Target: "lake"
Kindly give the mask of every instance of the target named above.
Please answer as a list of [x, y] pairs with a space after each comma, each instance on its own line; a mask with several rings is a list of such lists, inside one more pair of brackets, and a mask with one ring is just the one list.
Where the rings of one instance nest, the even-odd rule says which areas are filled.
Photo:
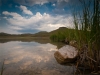
[[0, 43], [0, 69], [2, 66], [3, 60], [4, 62], [4, 70], [3, 75], [74, 75], [75, 71], [75, 67], [70, 65], [60, 65], [56, 60], [54, 56], [54, 52], [58, 50], [58, 49], [57, 45], [56, 45], [49, 43], [44, 43], [44, 44], [32, 41], [33, 42], [29, 42], [13, 41], [8, 41], [10, 42]]

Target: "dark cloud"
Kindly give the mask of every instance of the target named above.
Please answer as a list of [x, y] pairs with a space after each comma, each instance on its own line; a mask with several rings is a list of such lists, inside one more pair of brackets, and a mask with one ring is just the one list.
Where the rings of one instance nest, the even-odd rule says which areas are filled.
[[71, 11], [70, 10], [74, 7], [70, 7], [72, 6], [72, 4], [71, 0], [59, 0], [61, 1], [57, 1], [55, 8], [53, 11], [56, 15], [57, 14], [61, 15], [59, 14], [63, 15], [71, 13]]
[[51, 2], [52, 3], [56, 2], [56, 3], [69, 2], [71, 0], [0, 0], [4, 3], [10, 2], [14, 2], [22, 5], [32, 6], [36, 4], [40, 4], [43, 5], [43, 4]]
[[36, 4], [41, 4], [42, 5], [49, 2], [55, 2], [57, 0], [15, 0], [13, 1], [19, 4], [30, 6], [32, 6]]
[[[66, 3], [70, 3], [70, 4], [78, 4], [80, 0], [0, 0], [0, 6], [1, 4], [10, 3], [10, 2], [15, 2], [15, 3], [21, 4], [21, 5], [27, 5], [27, 6], [31, 6], [36, 4], [45, 4], [45, 3], [48, 3], [51, 2], [51, 3], [54, 3], [54, 2], [58, 4], [58, 6], [65, 6], [66, 5]], [[82, 1], [82, 0], [81, 0]], [[86, 1], [86, 0], [85, 1]], [[88, 1], [88, 0], [87, 1]]]
[[67, 4], [68, 6], [68, 2], [64, 1], [59, 2], [57, 4], [57, 8], [61, 8], [60, 9], [66, 6]]
[[1, 2], [3, 4], [9, 4], [11, 6], [12, 3], [16, 3], [22, 5], [32, 6], [36, 4], [42, 5], [46, 3], [50, 3], [48, 2], [55, 4], [56, 4], [56, 8], [58, 9], [62, 9], [67, 6], [71, 6], [69, 5], [78, 3], [79, 0], [0, 0], [1, 1], [0, 4], [1, 6]]

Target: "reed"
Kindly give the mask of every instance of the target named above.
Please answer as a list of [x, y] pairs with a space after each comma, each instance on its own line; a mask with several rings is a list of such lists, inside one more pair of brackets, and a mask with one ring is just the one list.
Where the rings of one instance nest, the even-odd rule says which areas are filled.
[[4, 65], [5, 59], [2, 64], [1, 70], [0, 71], [0, 75], [3, 75], [4, 69]]
[[[79, 0], [80, 2], [80, 8], [83, 10], [79, 11], [78, 11], [76, 6], [76, 11], [74, 8], [74, 11], [73, 16], [74, 20], [73, 22], [75, 26], [75, 29], [66, 29], [65, 32], [61, 31], [60, 33], [56, 33], [51, 36], [51, 39], [55, 41], [55, 40], [58, 41], [64, 40], [66, 37], [69, 41], [72, 40], [76, 40], [78, 45], [77, 47], [79, 51], [79, 57], [80, 57], [77, 62], [79, 64], [76, 66], [84, 65], [84, 67], [88, 67], [90, 69], [94, 71], [99, 71], [100, 67], [100, 4], [99, 0]], [[65, 36], [64, 37], [64, 38], [61, 37]]]
[[[76, 30], [74, 34], [76, 39], [78, 42], [78, 44], [80, 52], [80, 61], [79, 59], [78, 64], [82, 64], [80, 65], [84, 64], [84, 65], [89, 67], [92, 70], [98, 71], [100, 68], [99, 69], [100, 63], [99, 64], [100, 60], [100, 38], [99, 40], [100, 36], [100, 18], [99, 20], [100, 16], [100, 7], [99, 7], [100, 5], [99, 0], [87, 0], [89, 1], [84, 0], [80, 0], [82, 7], [82, 9], [81, 13], [77, 13], [77, 12], [73, 14], [74, 19], [75, 29]], [[77, 31], [79, 30], [82, 32]]]

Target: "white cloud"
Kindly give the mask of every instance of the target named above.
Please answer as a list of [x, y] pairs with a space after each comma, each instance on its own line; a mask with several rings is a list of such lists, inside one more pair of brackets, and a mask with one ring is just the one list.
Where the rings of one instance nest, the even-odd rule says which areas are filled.
[[55, 4], [51, 5], [54, 6], [55, 6]]
[[15, 18], [16, 17], [20, 17], [22, 16], [14, 12], [3, 11], [5, 12], [2, 12], [2, 14], [7, 15], [9, 15]]
[[7, 11], [5, 11], [1, 14], [8, 15], [10, 13]]
[[10, 29], [21, 30], [22, 28], [26, 29], [24, 28], [36, 29], [40, 31], [51, 31], [56, 29], [60, 27], [68, 27], [72, 28], [73, 26], [72, 20], [73, 20], [72, 16], [70, 15], [64, 15], [60, 16], [62, 15], [53, 16], [46, 13], [42, 14], [39, 12], [37, 12], [34, 16], [33, 14], [30, 18], [26, 18], [16, 13], [4, 11], [2, 14], [12, 16], [11, 18], [4, 18], [13, 26], [9, 28], [12, 28]]
[[24, 6], [20, 5], [20, 9], [22, 10], [24, 14], [33, 15], [33, 13], [29, 10], [28, 10], [26, 6]]
[[18, 26], [11, 26], [8, 28], [15, 30], [22, 30], [22, 28]]
[[20, 32], [16, 31], [16, 30], [9, 27], [0, 27], [0, 32], [3, 32], [13, 34], [22, 34]]
[[44, 3], [48, 3], [48, 0], [33, 0], [34, 2], [33, 3], [35, 4], [39, 4], [43, 5]]

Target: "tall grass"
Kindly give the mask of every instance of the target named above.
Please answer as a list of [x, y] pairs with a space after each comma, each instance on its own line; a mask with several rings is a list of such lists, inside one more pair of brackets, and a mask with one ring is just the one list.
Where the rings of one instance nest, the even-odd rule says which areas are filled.
[[52, 34], [50, 37], [50, 39], [57, 42], [62, 42], [66, 40], [64, 39], [70, 40], [75, 39], [74, 34], [73, 34], [75, 30], [74, 29], [62, 28], [64, 29], [59, 29], [57, 30], [53, 33]]
[[4, 64], [5, 60], [4, 60], [1, 67], [0, 74], [1, 75], [3, 75], [4, 69]]
[[[53, 34], [51, 37], [51, 39], [58, 41], [60, 40], [60, 41], [65, 39], [66, 38], [70, 39], [68, 40], [73, 40], [73, 39], [77, 41], [78, 47], [80, 54], [79, 53], [80, 57], [80, 58], [78, 62], [78, 66], [81, 65], [85, 65], [83, 66], [88, 67], [92, 70], [96, 70], [94, 71], [100, 70], [100, 4], [99, 0], [79, 0], [81, 5], [80, 6], [82, 10], [81, 12], [80, 10], [80, 14], [78, 10], [74, 11], [73, 16], [74, 20], [75, 30], [74, 29], [72, 30], [68, 30], [68, 29], [64, 32], [56, 34]], [[65, 38], [62, 38], [63, 37]]]
[[[83, 12], [79, 13], [74, 13], [74, 22], [76, 31], [75, 32], [75, 36], [77, 41], [78, 41], [79, 48], [81, 51], [84, 50], [80, 48], [84, 47], [82, 48], [86, 47], [83, 45], [87, 45], [87, 49], [83, 49], [85, 50], [87, 50], [87, 54], [83, 56], [85, 56], [84, 62], [82, 63], [83, 65], [85, 61], [86, 63], [86, 59], [88, 60], [87, 63], [88, 66], [93, 70], [99, 70], [100, 68], [99, 69], [100, 63], [99, 64], [100, 60], [100, 18], [99, 20], [100, 16], [100, 5], [99, 0], [93, 0], [95, 1], [91, 0], [87, 0], [89, 1], [84, 0], [80, 0], [81, 2], [82, 7], [82, 11]], [[82, 31], [81, 33], [78, 31], [76, 30], [80, 30]], [[80, 14], [82, 15], [80, 16], [79, 14]], [[80, 25], [80, 29], [79, 27]]]
[[55, 33], [50, 36], [50, 40], [51, 39], [56, 42], [60, 42], [65, 40], [66, 38], [66, 34], [63, 32], [58, 31], [58, 32]]

